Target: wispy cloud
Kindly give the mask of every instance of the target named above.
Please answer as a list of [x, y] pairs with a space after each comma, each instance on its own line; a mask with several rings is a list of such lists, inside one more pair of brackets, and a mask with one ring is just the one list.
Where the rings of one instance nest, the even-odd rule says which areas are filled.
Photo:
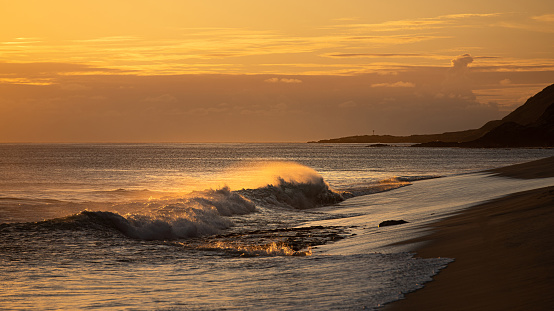
[[432, 57], [431, 55], [412, 53], [326, 53], [319, 56], [334, 58], [409, 58], [416, 57], [414, 58], [425, 57]]
[[415, 84], [410, 82], [409, 82], [397, 81], [399, 82], [389, 83], [381, 83], [373, 84], [370, 86], [374, 88], [379, 87], [384, 87], [403, 88], [411, 88], [415, 87]]
[[89, 39], [77, 40], [73, 40], [73, 42], [84, 43], [119, 43], [131, 41], [135, 41], [140, 40], [140, 38], [132, 36], [108, 36], [110, 37], [105, 37]]
[[501, 21], [492, 25], [492, 26], [511, 29], [525, 30], [525, 31], [545, 33], [554, 33], [554, 27], [549, 23], [536, 23], [532, 24], [525, 21]]
[[8, 41], [0, 42], [0, 45], [25, 45], [34, 44], [42, 42], [39, 38], [33, 38], [19, 37], [17, 38], [12, 39], [14, 40]]
[[[222, 60], [243, 57], [275, 55], [290, 55], [314, 52], [339, 45], [322, 37], [308, 37], [288, 36], [281, 33], [269, 31], [259, 31], [229, 28], [210, 28], [208, 29], [191, 29], [174, 38], [165, 40], [142, 38], [130, 36], [104, 37], [82, 40], [76, 40], [52, 43], [45, 42], [33, 45], [23, 44], [21, 40], [13, 40], [16, 44], [0, 44], [0, 61], [41, 62], [66, 62], [87, 63], [92, 65], [128, 71], [140, 71], [144, 74], [175, 74], [177, 68], [193, 74], [192, 67], [201, 66], [206, 68], [206, 64], [212, 64], [213, 68], [220, 68]], [[241, 64], [237, 64], [236, 68], [242, 68]]]
[[343, 29], [348, 29], [362, 31], [391, 32], [395, 31], [418, 30], [424, 30], [435, 29], [461, 22], [466, 22], [471, 19], [487, 18], [503, 15], [500, 13], [488, 13], [486, 14], [452, 14], [429, 18], [408, 19], [400, 20], [388, 21], [380, 23], [362, 24], [364, 23], [350, 24], [346, 24], [330, 26], [330, 28]]
[[544, 14], [546, 15], [534, 16], [533, 15], [532, 19], [542, 22], [554, 22], [554, 14]]
[[299, 79], [293, 78], [280, 78], [273, 77], [275, 78], [272, 78], [264, 80], [264, 82], [271, 83], [280, 83], [295, 84], [302, 83], [303, 81]]
[[364, 41], [368, 43], [374, 43], [390, 45], [406, 44], [419, 42], [431, 40], [440, 39], [450, 38], [451, 36], [442, 35], [442, 36], [437, 35], [419, 34], [415, 34], [407, 35], [401, 34], [403, 35], [392, 35], [370, 36], [356, 36], [344, 37], [340, 40], [351, 41], [358, 41], [357, 43]]
[[[415, 66], [447, 66], [454, 55], [468, 52], [494, 54], [483, 42], [465, 41], [453, 46], [453, 38], [458, 38], [460, 30], [454, 28], [480, 26], [492, 26], [504, 28], [537, 29], [554, 32], [554, 27], [548, 27], [554, 15], [525, 16], [514, 19], [508, 14], [489, 13], [485, 14], [453, 14], [434, 17], [385, 21], [381, 23], [360, 23], [363, 18], [343, 18], [333, 20], [338, 23], [310, 33], [291, 30], [257, 30], [242, 28], [210, 27], [181, 28], [164, 38], [131, 35], [52, 41], [43, 38], [21, 37], [0, 42], [0, 61], [28, 63], [44, 62], [49, 63], [70, 63], [85, 64], [101, 70], [76, 70], [59, 72], [64, 75], [114, 74], [161, 75], [216, 73], [222, 74], [262, 74], [285, 75], [299, 74], [310, 75], [352, 75], [375, 72], [395, 72]], [[494, 70], [485, 68], [502, 68], [493, 56], [474, 56], [474, 68], [481, 70]], [[522, 68], [538, 71], [529, 65], [516, 64]], [[543, 51], [542, 60], [550, 55]]]
[[554, 59], [548, 58], [520, 59], [522, 58], [485, 58], [473, 57], [478, 60], [472, 65], [473, 71], [488, 72], [521, 72], [525, 71], [529, 72], [554, 71]]
[[0, 84], [13, 84], [30, 85], [34, 85], [41, 86], [50, 85], [54, 84], [55, 79], [51, 78], [26, 78], [19, 77], [15, 78], [0, 78]]

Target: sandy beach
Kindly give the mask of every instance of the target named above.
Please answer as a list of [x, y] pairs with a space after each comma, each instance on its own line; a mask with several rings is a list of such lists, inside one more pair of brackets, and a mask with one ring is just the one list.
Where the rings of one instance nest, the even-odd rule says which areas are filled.
[[[547, 187], [528, 191], [515, 193], [511, 195], [475, 206], [436, 223], [431, 226], [429, 235], [409, 242], [423, 242], [415, 251], [418, 257], [428, 258], [437, 257], [455, 258], [455, 262], [450, 264], [422, 289], [408, 294], [404, 299], [385, 306], [385, 310], [551, 310], [554, 302], [554, 187]], [[554, 156], [542, 160], [491, 170], [492, 173], [509, 178], [535, 178], [554, 177]]]

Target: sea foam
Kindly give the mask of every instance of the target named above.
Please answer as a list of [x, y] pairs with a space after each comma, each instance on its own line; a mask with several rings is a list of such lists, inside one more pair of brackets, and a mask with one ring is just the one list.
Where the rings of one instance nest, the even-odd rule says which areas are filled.
[[[233, 222], [225, 216], [250, 213], [255, 211], [256, 207], [251, 201], [226, 188], [215, 190], [207, 190], [200, 192], [194, 192], [182, 198], [153, 200], [141, 203], [141, 210], [133, 213], [120, 214], [116, 211], [94, 211], [86, 210], [71, 216], [45, 222], [51, 225], [56, 225], [60, 228], [78, 228], [114, 229], [129, 237], [144, 240], [168, 240], [195, 237], [220, 233], [223, 230], [233, 226]], [[138, 207], [138, 203], [133, 202], [134, 206]]]

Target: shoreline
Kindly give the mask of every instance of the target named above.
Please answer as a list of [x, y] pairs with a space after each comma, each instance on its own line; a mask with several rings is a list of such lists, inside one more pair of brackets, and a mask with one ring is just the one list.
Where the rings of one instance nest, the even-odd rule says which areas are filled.
[[[404, 299], [389, 303], [381, 309], [386, 311], [409, 310], [549, 310], [554, 304], [554, 226], [554, 185], [532, 190], [519, 192], [474, 206], [427, 226], [431, 233], [423, 237], [410, 240], [403, 243], [423, 242], [417, 244], [415, 251], [418, 257], [431, 258], [446, 257], [456, 259], [433, 277], [433, 281], [426, 283], [422, 289], [406, 294]], [[554, 157], [487, 171], [506, 178], [520, 178], [524, 179], [554, 177]]]

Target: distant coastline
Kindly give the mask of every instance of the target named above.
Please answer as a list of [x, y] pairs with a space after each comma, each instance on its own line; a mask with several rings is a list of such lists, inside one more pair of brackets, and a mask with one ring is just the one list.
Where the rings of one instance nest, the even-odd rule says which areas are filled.
[[522, 105], [501, 120], [490, 121], [478, 129], [473, 129], [462, 131], [433, 134], [403, 136], [381, 135], [362, 135], [312, 141], [308, 143], [363, 143], [376, 144], [399, 143], [413, 143], [415, 147], [451, 147], [474, 148], [502, 148], [525, 147], [554, 147], [554, 83], [530, 98]]

